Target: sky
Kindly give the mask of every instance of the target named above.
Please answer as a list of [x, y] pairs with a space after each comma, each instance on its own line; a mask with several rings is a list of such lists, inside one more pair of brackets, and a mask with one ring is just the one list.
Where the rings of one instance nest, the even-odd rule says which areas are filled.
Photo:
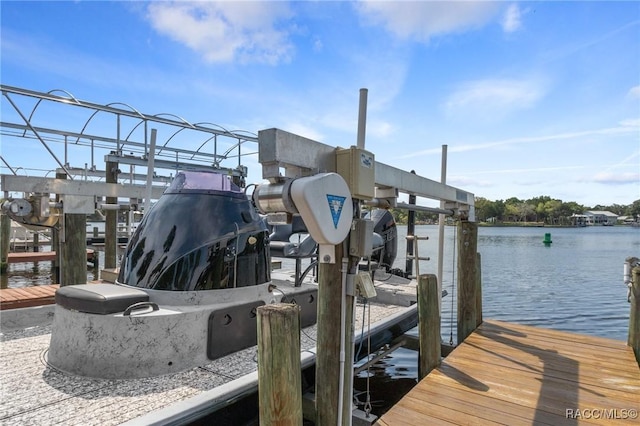
[[[587, 206], [629, 204], [640, 198], [640, 1], [495, 2], [367, 1], [248, 1], [192, 2], [2, 1], [1, 6], [1, 84], [42, 92], [61, 89], [81, 100], [102, 104], [119, 102], [147, 114], [171, 113], [192, 123], [205, 122], [253, 133], [275, 127], [333, 146], [347, 147], [356, 144], [360, 88], [368, 89], [366, 147], [378, 161], [440, 181], [442, 145], [447, 145], [447, 184], [491, 200], [545, 196]], [[58, 167], [38, 141], [16, 141], [3, 132], [1, 150], [3, 161], [31, 176]], [[86, 118], [50, 115], [44, 107], [36, 118], [79, 130]], [[255, 154], [242, 162], [249, 167], [249, 183], [261, 182], [261, 170]], [[21, 122], [4, 96], [1, 103], [3, 121]], [[71, 158], [71, 166], [82, 167], [88, 158]], [[63, 145], [54, 147], [60, 156]]]

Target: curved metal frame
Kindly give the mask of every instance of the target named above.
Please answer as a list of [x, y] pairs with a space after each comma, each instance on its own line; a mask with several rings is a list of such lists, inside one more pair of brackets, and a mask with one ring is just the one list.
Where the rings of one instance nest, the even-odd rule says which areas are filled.
[[[212, 168], [220, 168], [220, 163], [236, 156], [230, 154], [237, 149], [238, 165], [240, 167], [241, 158], [256, 152], [242, 154], [241, 147], [245, 142], [259, 143], [256, 133], [239, 130], [230, 131], [223, 127], [211, 122], [200, 122], [193, 124], [177, 115], [166, 112], [148, 116], [127, 103], [115, 102], [103, 105], [80, 100], [66, 90], [54, 89], [46, 93], [4, 85], [0, 85], [3, 95], [12, 105], [15, 110], [23, 119], [25, 123], [0, 122], [1, 134], [13, 137], [29, 137], [32, 132], [62, 169], [67, 170], [67, 144], [91, 147], [91, 167], [95, 169], [94, 160], [94, 149], [110, 150], [112, 146], [118, 155], [122, 155], [122, 148], [143, 154], [143, 160], [148, 157], [148, 123], [155, 123], [178, 127], [154, 154], [166, 156], [165, 151], [170, 151], [170, 163], [175, 164], [175, 168], [188, 166], [194, 162], [201, 168], [203, 163]], [[79, 132], [39, 127], [34, 125], [36, 113], [43, 101], [47, 101], [86, 108], [93, 110]], [[107, 112], [116, 115], [116, 134], [115, 138], [89, 134], [86, 129], [99, 112]], [[191, 150], [174, 147], [170, 144], [177, 134], [186, 129], [189, 129], [209, 135], [196, 150]], [[9, 94], [38, 99], [27, 117], [21, 112], [19, 107], [11, 100]], [[122, 140], [120, 126], [122, 117], [130, 117], [138, 120]], [[238, 141], [222, 154], [218, 154], [218, 135]], [[53, 142], [65, 144], [65, 163], [60, 162], [49, 146]], [[144, 124], [144, 142], [137, 142], [131, 137], [141, 124]], [[214, 140], [214, 150], [213, 155], [202, 149], [212, 140]], [[6, 158], [2, 161], [12, 173], [18, 169], [10, 166]], [[18, 129], [19, 133], [6, 130], [8, 129]], [[55, 93], [60, 91], [64, 96]]]

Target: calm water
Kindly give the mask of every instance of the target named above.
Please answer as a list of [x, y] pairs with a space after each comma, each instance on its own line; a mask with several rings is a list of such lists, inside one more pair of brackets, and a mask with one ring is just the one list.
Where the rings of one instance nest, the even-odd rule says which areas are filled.
[[[627, 227], [550, 228], [494, 228], [480, 227], [478, 231], [478, 250], [481, 255], [482, 270], [483, 316], [487, 318], [611, 338], [627, 341], [629, 310], [626, 287], [623, 283], [623, 265], [626, 258], [632, 256], [640, 257], [640, 229]], [[373, 366], [368, 373], [371, 393], [372, 412], [379, 416], [385, 412], [417, 383], [417, 352], [406, 349], [399, 349]], [[442, 338], [444, 342], [456, 341], [455, 316], [456, 290], [452, 285], [456, 271], [454, 251], [456, 227], [445, 227], [443, 288], [449, 291], [442, 304]], [[437, 273], [438, 226], [416, 226], [416, 235], [428, 236], [429, 240], [420, 242], [419, 250], [420, 256], [429, 256], [433, 260], [420, 262], [420, 273]], [[358, 392], [367, 389], [367, 372], [363, 371], [354, 379], [354, 387]], [[542, 243], [545, 233], [551, 233], [552, 242], [548, 247]], [[405, 257], [398, 256], [395, 266], [404, 269]], [[400, 227], [401, 238], [404, 238], [405, 227]], [[405, 254], [405, 243], [400, 250]]]
[[[627, 338], [629, 310], [626, 287], [623, 283], [623, 266], [626, 258], [632, 256], [640, 257], [640, 229], [627, 227], [543, 228], [495, 227], [478, 227], [478, 251], [481, 255], [482, 273], [483, 317], [623, 340]], [[457, 272], [453, 252], [456, 227], [445, 227], [443, 287], [449, 292], [442, 303], [443, 339], [447, 341], [451, 333], [451, 320], [455, 326], [455, 304], [456, 290], [451, 284]], [[430, 236], [429, 240], [420, 242], [420, 255], [430, 256], [433, 261], [421, 262], [420, 273], [436, 273], [438, 226], [417, 226], [416, 235]], [[552, 244], [548, 245], [542, 243], [545, 233], [551, 233]], [[456, 333], [454, 328], [453, 332], [454, 342]]]

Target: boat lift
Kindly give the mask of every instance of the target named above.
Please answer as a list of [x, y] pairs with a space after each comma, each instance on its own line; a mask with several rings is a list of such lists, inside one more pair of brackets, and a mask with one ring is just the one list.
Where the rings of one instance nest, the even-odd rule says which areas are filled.
[[[325, 277], [320, 276], [319, 288], [336, 277], [342, 277], [342, 285], [324, 286], [338, 289], [342, 294], [340, 332], [326, 328], [322, 332], [319, 313], [318, 365], [324, 362], [321, 333], [340, 337], [340, 376], [341, 395], [338, 416], [345, 419], [351, 407], [352, 368], [346, 368], [345, 361], [354, 356], [347, 346], [353, 339], [348, 330], [353, 324], [353, 304], [357, 291], [365, 295], [371, 295], [367, 280], [357, 272], [358, 260], [371, 254], [370, 221], [360, 218], [360, 207], [364, 205], [383, 208], [406, 208], [456, 216], [469, 221], [475, 221], [474, 197], [472, 193], [398, 169], [375, 160], [375, 154], [364, 149], [364, 137], [366, 102], [366, 88], [361, 93], [360, 115], [357, 146], [335, 147], [275, 128], [260, 131], [257, 136], [259, 161], [262, 166], [262, 178], [268, 182], [258, 186], [254, 193], [254, 202], [259, 209], [270, 216], [271, 221], [290, 222], [293, 215], [300, 215], [320, 246], [320, 273], [325, 272]], [[86, 191], [99, 194], [88, 182], [73, 181], [67, 162], [59, 161], [40, 134], [45, 130], [35, 128], [10, 98], [9, 93], [16, 93], [17, 89], [2, 86], [2, 92], [26, 123], [18, 125], [2, 122], [2, 128], [30, 132], [43, 144], [70, 178], [72, 182], [65, 182], [58, 179], [30, 178], [29, 186], [22, 186], [25, 179], [2, 175], [2, 190], [30, 192], [38, 194], [62, 193], [66, 195], [65, 213], [84, 213], [95, 208], [85, 198], [72, 202], [76, 196], [87, 197]], [[157, 155], [166, 149], [174, 133], [159, 150], [151, 143], [151, 150], [146, 142], [138, 147], [142, 155], [129, 160], [120, 148], [105, 158], [107, 165], [121, 163], [149, 166]], [[440, 209], [397, 202], [400, 193], [442, 201]], [[134, 111], [127, 114], [144, 122], [146, 136], [147, 121], [153, 118]], [[144, 191], [144, 195], [126, 193], [133, 198], [150, 198], [145, 186], [140, 186], [136, 191]], [[120, 186], [116, 183], [100, 183], [100, 191], [115, 189]], [[310, 186], [323, 195], [312, 200], [306, 195]], [[256, 139], [233, 134], [225, 136], [238, 137], [237, 150], [243, 142]], [[318, 380], [332, 379], [337, 376], [329, 369]], [[219, 157], [214, 152], [212, 168], [219, 169]], [[240, 179], [246, 172], [239, 163], [236, 171]], [[115, 141], [116, 147], [120, 147], [120, 127], [118, 114], [118, 135]], [[118, 188], [116, 193], [103, 194], [110, 197], [122, 196], [123, 192]], [[59, 102], [80, 102], [73, 98], [62, 97]], [[439, 276], [438, 289], [442, 294], [442, 280]], [[196, 127], [183, 122], [183, 129]], [[96, 111], [114, 109], [109, 105]]]
[[[475, 221], [474, 194], [375, 161], [374, 153], [364, 149], [364, 132], [366, 120], [366, 89], [361, 89], [357, 145], [348, 148], [334, 147], [275, 128], [259, 131], [259, 160], [262, 166], [262, 176], [268, 183], [258, 186], [254, 192], [254, 201], [259, 210], [271, 216], [272, 221], [284, 221], [290, 224], [292, 215], [300, 213], [312, 236], [319, 242], [319, 255], [318, 352], [317, 369], [323, 373], [316, 375], [317, 386], [324, 390], [316, 395], [317, 415], [329, 424], [351, 424], [353, 383], [353, 308], [358, 293], [366, 298], [376, 294], [370, 281], [362, 278], [368, 273], [357, 273], [360, 258], [371, 255], [371, 221], [360, 217], [361, 204], [384, 208], [397, 207], [423, 209], [442, 214], [455, 215], [468, 221]], [[349, 201], [353, 200], [351, 231], [348, 240], [339, 243], [340, 238], [326, 235], [327, 211], [332, 213], [336, 235], [347, 235], [338, 231], [338, 221], [345, 221], [340, 212]], [[411, 205], [399, 205], [397, 199], [400, 192], [439, 200], [444, 208], [436, 209]], [[300, 182], [318, 182], [334, 176], [342, 177], [331, 184], [318, 184], [319, 189], [323, 187], [325, 196], [313, 200], [301, 196]], [[330, 319], [331, 304], [340, 299], [341, 312], [339, 330]], [[336, 371], [332, 340], [339, 336], [339, 367]], [[442, 280], [438, 279], [438, 294], [442, 294]], [[337, 374], [340, 379], [337, 388], [333, 379]], [[348, 247], [339, 251], [337, 243]], [[335, 282], [338, 276], [342, 277], [341, 285]], [[340, 200], [340, 206], [336, 207], [336, 199]], [[338, 263], [342, 253], [342, 264]], [[343, 193], [346, 183], [347, 193]]]

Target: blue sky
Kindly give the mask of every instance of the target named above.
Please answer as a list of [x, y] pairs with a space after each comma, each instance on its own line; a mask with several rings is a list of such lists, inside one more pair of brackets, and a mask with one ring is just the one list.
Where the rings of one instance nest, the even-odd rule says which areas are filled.
[[[356, 145], [359, 88], [368, 88], [367, 147], [377, 160], [439, 181], [442, 144], [448, 145], [448, 183], [491, 200], [513, 197], [524, 199], [542, 195], [587, 205], [629, 204], [640, 198], [640, 2], [383, 2], [379, 1], [225, 2], [55, 2], [1, 1], [1, 83], [43, 92], [62, 88], [79, 99], [104, 104], [121, 101], [147, 114], [172, 113], [193, 122], [208, 122], [256, 133], [262, 129], [276, 127], [334, 146]], [[2, 157], [14, 167], [53, 169], [57, 165], [36, 140], [32, 148], [3, 136]], [[259, 182], [261, 174], [256, 156], [244, 162], [250, 167], [249, 182]], [[6, 120], [13, 112], [4, 98], [1, 111]], [[73, 166], [82, 166], [88, 159], [75, 157]], [[70, 117], [47, 117], [51, 122], [63, 122]]]

